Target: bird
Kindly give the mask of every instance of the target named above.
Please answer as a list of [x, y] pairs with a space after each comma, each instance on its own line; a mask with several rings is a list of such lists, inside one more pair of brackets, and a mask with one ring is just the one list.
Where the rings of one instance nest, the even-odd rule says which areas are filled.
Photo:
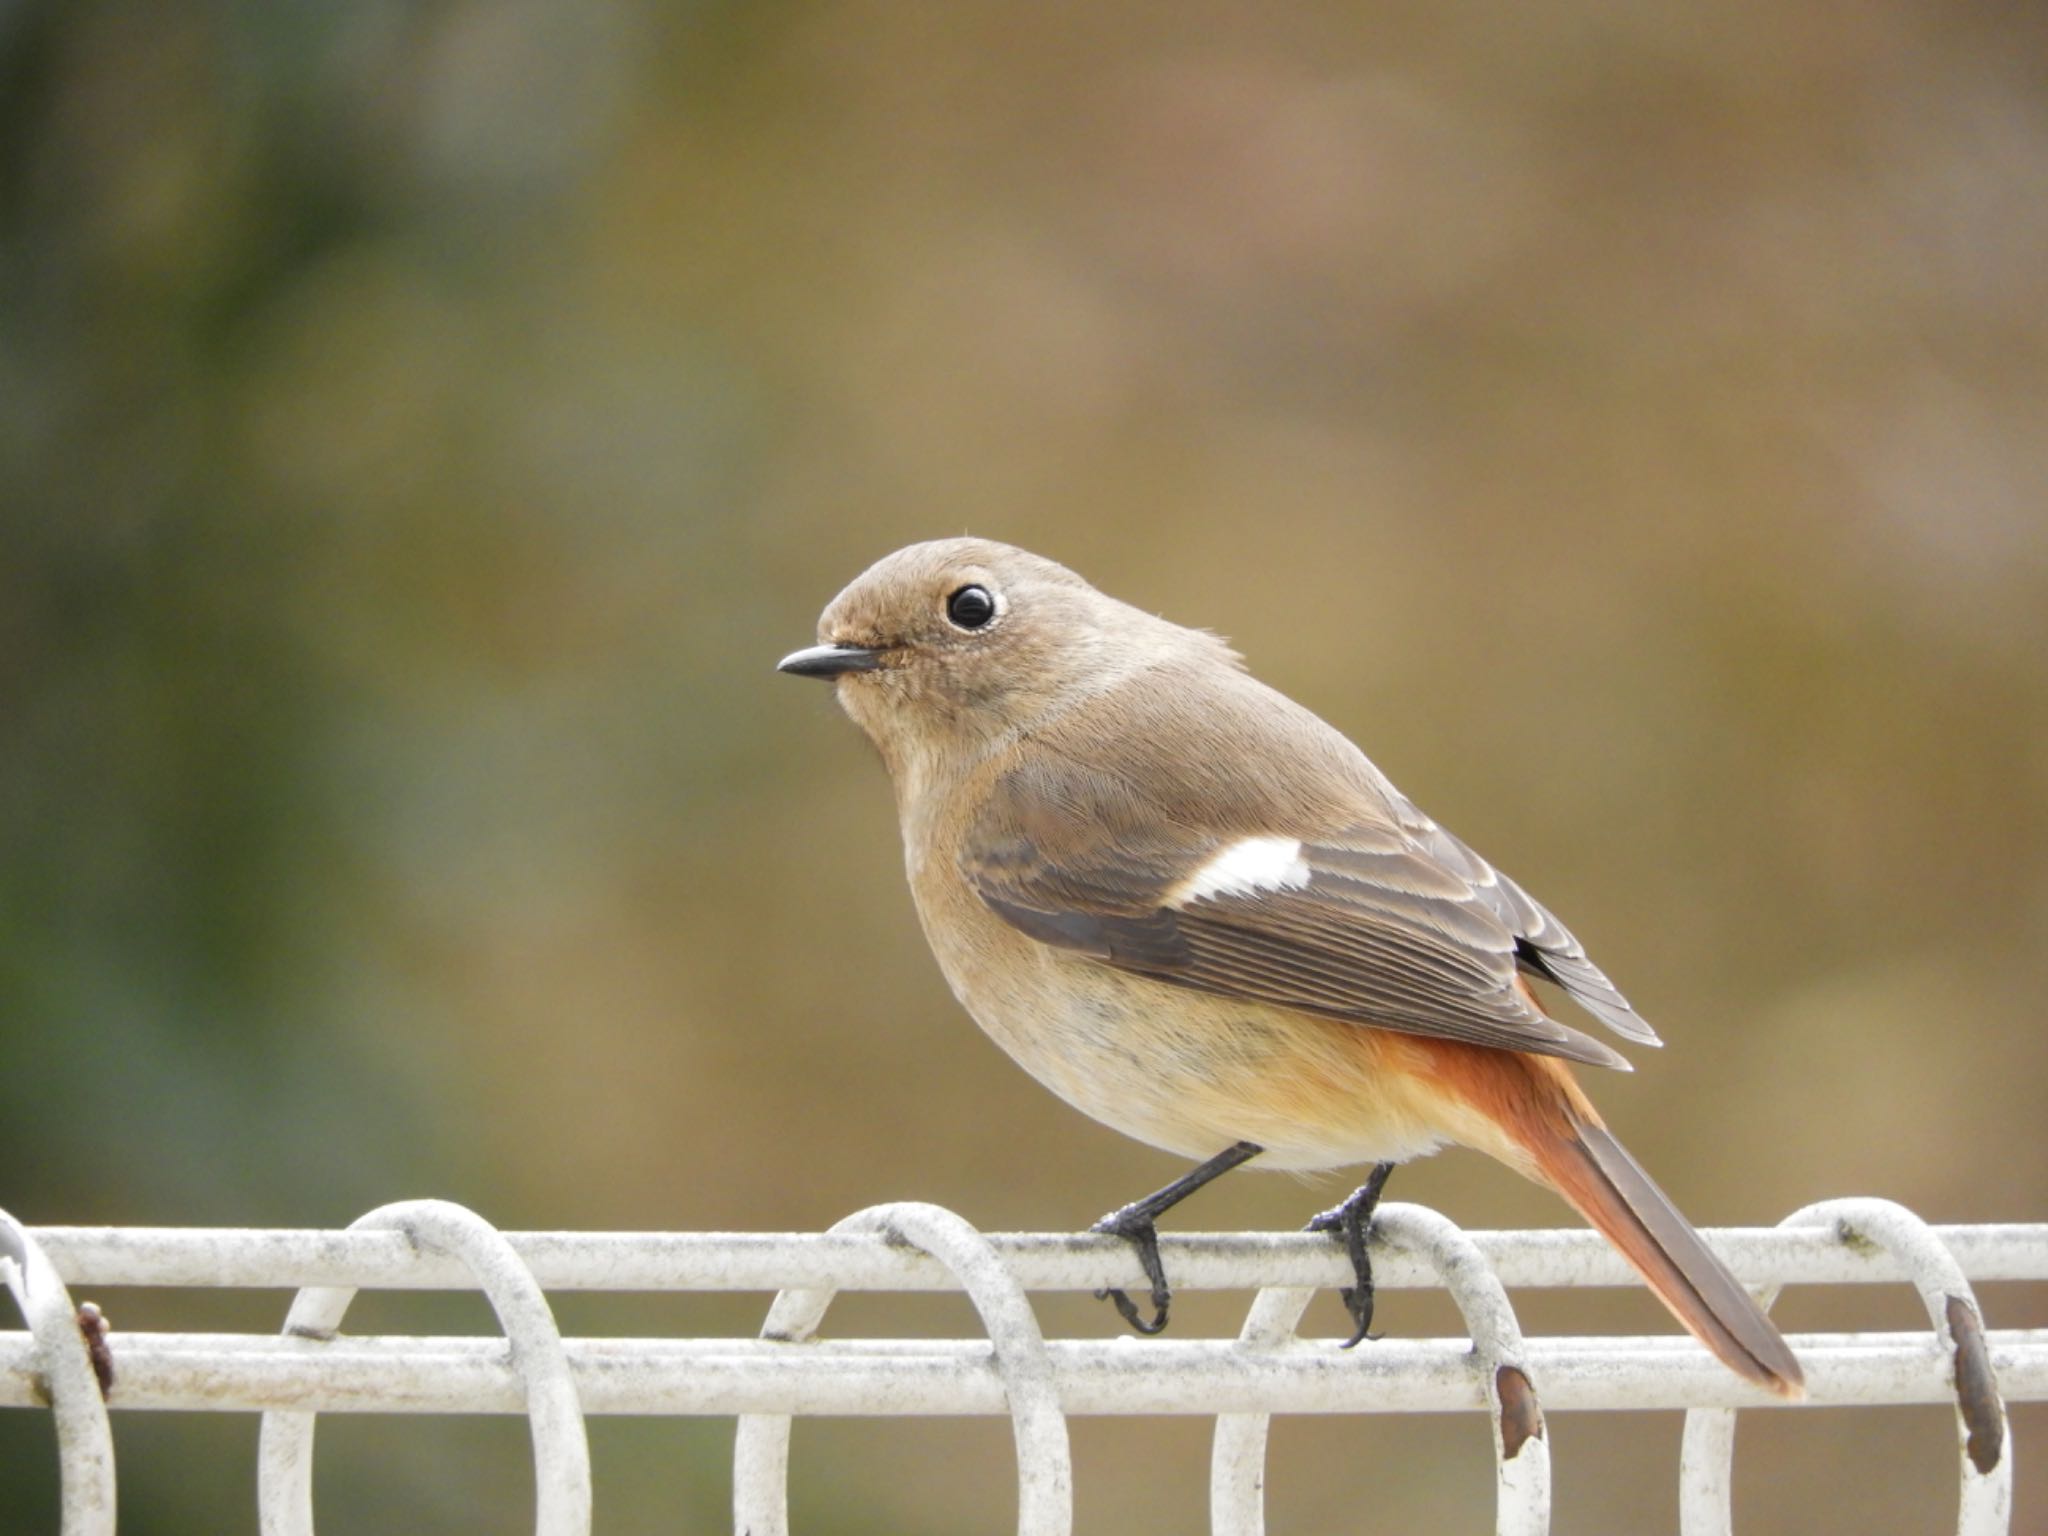
[[1225, 640], [1114, 599], [1056, 562], [989, 539], [951, 538], [914, 544], [879, 559], [827, 604], [813, 644], [780, 660], [780, 672], [827, 681], [879, 754], [893, 784], [911, 893], [932, 953], [964, 1010], [1027, 1072], [1083, 1114], [1199, 1166], [1090, 1228], [1129, 1240], [1150, 1285], [1150, 1319], [1120, 1290], [1102, 1292], [1140, 1333], [1165, 1328], [1172, 1296], [1157, 1245], [1157, 1217], [1207, 1183], [1244, 1163], [1305, 1173], [1372, 1164], [1358, 1191], [1308, 1224], [1344, 1243], [1355, 1281], [1342, 1292], [1359, 1343], [1373, 1320], [1370, 1217], [1393, 1166], [1453, 1144], [1475, 1149], [1558, 1194], [1610, 1240], [1685, 1328], [1738, 1375], [1785, 1399], [1803, 1395], [1802, 1369], [1774, 1324], [1600, 1119], [1574, 1069], [1631, 1067], [1615, 1047], [1546, 1011], [1530, 981], [1552, 985], [1610, 1035], [1642, 1047], [1662, 1042], [1557, 916], [1418, 808], [1339, 730], [1253, 676]]

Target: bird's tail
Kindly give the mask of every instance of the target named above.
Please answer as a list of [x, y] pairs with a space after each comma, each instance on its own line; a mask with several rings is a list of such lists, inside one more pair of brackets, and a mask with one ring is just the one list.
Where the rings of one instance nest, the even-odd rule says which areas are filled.
[[1458, 1042], [1430, 1041], [1436, 1084], [1477, 1112], [1485, 1132], [1471, 1141], [1558, 1192], [1617, 1248], [1686, 1329], [1736, 1373], [1789, 1400], [1804, 1396], [1803, 1372], [1778, 1330], [1653, 1181], [1606, 1129], [1564, 1061], [1545, 1056], [1486, 1049]]
[[1804, 1397], [1804, 1373], [1777, 1328], [1643, 1169], [1595, 1118], [1574, 1113], [1563, 1127], [1548, 1126], [1522, 1143], [1545, 1180], [1617, 1247], [1679, 1321], [1714, 1354], [1738, 1374], [1790, 1400]]

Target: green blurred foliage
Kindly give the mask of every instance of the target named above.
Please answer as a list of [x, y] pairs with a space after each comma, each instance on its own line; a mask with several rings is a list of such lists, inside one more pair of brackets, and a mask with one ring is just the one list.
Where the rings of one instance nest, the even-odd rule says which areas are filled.
[[[821, 690], [770, 673], [840, 583], [908, 539], [974, 530], [1063, 558], [1121, 597], [1231, 634], [1259, 672], [1351, 732], [1420, 801], [1564, 913], [1672, 1043], [1599, 1090], [1613, 1122], [1701, 1222], [1764, 1222], [1826, 1194], [1884, 1193], [1942, 1220], [2039, 1219], [2048, 1200], [2040, 998], [2048, 982], [2048, 27], [2039, 8], [1985, 4], [1084, 6], [650, 5], [614, 0], [286, 5], [4, 0], [0, 35], [0, 1203], [32, 1222], [339, 1224], [390, 1198], [463, 1199], [506, 1227], [811, 1228], [885, 1198], [938, 1199], [989, 1229], [1074, 1226], [1169, 1177], [1173, 1163], [1080, 1120], [1003, 1061], [948, 999], [915, 931], [881, 774]], [[1744, 1451], [1745, 1530], [1933, 1527], [1953, 1494], [1939, 1413], [1802, 1417]], [[1002, 1529], [1009, 1448], [1002, 1426], [804, 1425], [795, 1505], [808, 1531]], [[1490, 1494], [1475, 1424], [1284, 1425], [1270, 1495], [1281, 1528], [1483, 1528]], [[517, 1426], [360, 1424], [322, 1430], [323, 1529], [514, 1529], [531, 1517]], [[253, 1424], [122, 1417], [125, 1531], [251, 1530]], [[1675, 1422], [1591, 1415], [1556, 1424], [1561, 1529], [1620, 1532], [1672, 1525]], [[1205, 1486], [1199, 1425], [1079, 1425], [1083, 1529], [1197, 1529]], [[725, 1426], [602, 1425], [598, 1493], [606, 1530], [720, 1526]], [[1473, 1225], [1562, 1220], [1553, 1201], [1456, 1155], [1396, 1183]], [[1204, 1196], [1191, 1224], [1293, 1226], [1335, 1191], [1243, 1176]], [[0, 1425], [0, 1507], [51, 1529], [47, 1426], [21, 1414]], [[1538, 1326], [1662, 1326], [1641, 1297], [1532, 1298]], [[1913, 1316], [1899, 1298], [1790, 1297], [1795, 1326]], [[849, 1303], [834, 1326], [965, 1327], [929, 1303]], [[703, 1303], [662, 1324], [747, 1332], [755, 1306]], [[213, 1305], [109, 1296], [116, 1328]], [[1236, 1301], [1189, 1300], [1189, 1325], [1230, 1329]], [[2040, 1467], [2022, 1474], [2021, 1513], [2048, 1508]], [[1403, 1332], [1436, 1318], [1414, 1297], [1385, 1314]], [[1108, 1331], [1079, 1300], [1059, 1326]]]

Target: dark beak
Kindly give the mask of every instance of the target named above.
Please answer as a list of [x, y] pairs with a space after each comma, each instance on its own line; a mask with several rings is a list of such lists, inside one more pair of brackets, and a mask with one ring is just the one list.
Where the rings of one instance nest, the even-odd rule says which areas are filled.
[[849, 673], [874, 671], [881, 665], [879, 651], [853, 646], [831, 645], [827, 644], [800, 650], [784, 658], [777, 666], [778, 671], [789, 674], [830, 680]]

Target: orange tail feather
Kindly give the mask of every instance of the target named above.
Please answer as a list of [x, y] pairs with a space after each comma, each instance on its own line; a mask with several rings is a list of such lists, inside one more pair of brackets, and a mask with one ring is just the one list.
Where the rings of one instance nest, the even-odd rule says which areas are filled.
[[1737, 1373], [1788, 1399], [1803, 1396], [1804, 1374], [1779, 1331], [1654, 1182], [1604, 1127], [1595, 1122], [1577, 1126], [1576, 1133], [1530, 1149], [1547, 1181], [1618, 1248], [1680, 1322], [1713, 1353]]
[[1535, 1171], [1620, 1251], [1682, 1325], [1737, 1374], [1791, 1400], [1804, 1396], [1804, 1373], [1776, 1327], [1648, 1175], [1604, 1127], [1563, 1064], [1554, 1060], [1464, 1048], [1443, 1082], [1483, 1112], [1532, 1161]]

